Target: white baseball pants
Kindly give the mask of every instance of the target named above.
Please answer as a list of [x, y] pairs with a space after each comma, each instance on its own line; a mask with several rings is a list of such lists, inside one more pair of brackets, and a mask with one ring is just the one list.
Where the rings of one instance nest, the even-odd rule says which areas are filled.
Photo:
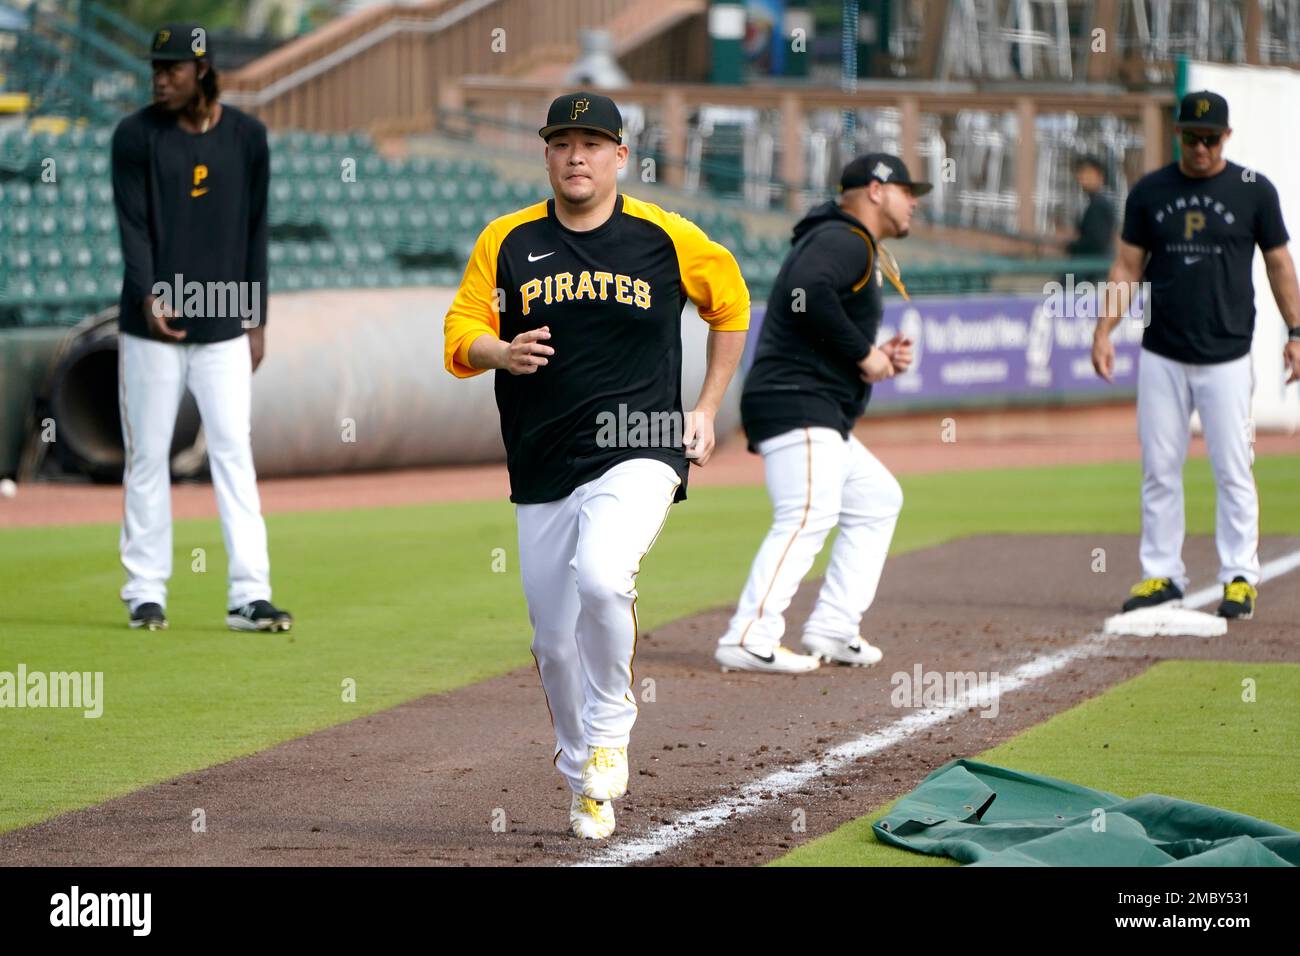
[[667, 463], [650, 459], [633, 459], [619, 463], [559, 501], [516, 505], [522, 582], [534, 633], [532, 648], [557, 738], [555, 764], [574, 792], [582, 793], [582, 772], [590, 746], [626, 747], [637, 713], [632, 671], [637, 632], [635, 583], [641, 561], [663, 527], [680, 478]]
[[757, 449], [763, 457], [768, 491], [774, 508], [773, 523], [759, 550], [727, 632], [720, 638], [720, 644], [742, 645], [763, 655], [780, 642], [785, 630], [784, 615], [804, 576], [808, 573], [830, 530], [837, 525], [840, 529], [815, 606], [804, 626], [804, 632], [846, 642], [857, 638], [862, 617], [874, 599], [902, 502], [902, 488], [886, 468], [851, 434], [846, 440], [834, 429], [815, 427], [792, 430], [759, 443]]
[[194, 396], [201, 416], [228, 561], [228, 608], [271, 597], [267, 540], [251, 451], [251, 356], [246, 336], [212, 344], [175, 344], [124, 334], [119, 336], [119, 398], [126, 458], [124, 478], [125, 507], [120, 543], [121, 561], [128, 575], [120, 596], [133, 612], [140, 604], [152, 602], [165, 606], [173, 556], [170, 483], [170, 449], [180, 401], [187, 386]]
[[1192, 410], [1198, 410], [1216, 484], [1216, 543], [1220, 561], [1219, 582], [1226, 583], [1241, 575], [1253, 585], [1259, 581], [1258, 533], [1259, 505], [1253, 473], [1251, 398], [1253, 384], [1250, 354], [1229, 362], [1201, 365], [1181, 363], [1143, 349], [1138, 371], [1138, 419], [1142, 458], [1142, 529], [1140, 555], [1144, 578], [1170, 578], [1184, 591], [1189, 584], [1181, 554], [1185, 531], [1184, 499], [1182, 475], [1188, 448]]

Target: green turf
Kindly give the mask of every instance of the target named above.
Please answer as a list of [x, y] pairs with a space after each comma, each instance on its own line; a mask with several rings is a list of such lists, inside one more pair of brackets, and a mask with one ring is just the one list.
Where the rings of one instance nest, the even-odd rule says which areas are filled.
[[[111, 525], [0, 530], [0, 576], [7, 598], [0, 612], [0, 671], [103, 671], [106, 703], [103, 718], [88, 721], [72, 710], [0, 710], [0, 830], [20, 826], [421, 696], [463, 685], [531, 662], [527, 620], [518, 580], [513, 509], [506, 501], [274, 515], [268, 518], [277, 601], [293, 611], [299, 623], [291, 638], [232, 634], [223, 627], [225, 561], [217, 521], [177, 521], [169, 632], [151, 635], [128, 631], [115, 595], [123, 576], [116, 557], [117, 528]], [[1128, 463], [905, 477], [906, 503], [896, 536], [895, 554], [969, 534], [996, 532], [1135, 532], [1138, 526], [1137, 465]], [[709, 607], [734, 602], [770, 516], [763, 488], [696, 489], [674, 512], [641, 573], [639, 619], [646, 629]], [[1266, 534], [1300, 533], [1294, 478], [1300, 456], [1262, 458], [1257, 466]], [[1212, 530], [1212, 484], [1206, 462], [1197, 459], [1187, 469], [1189, 532]], [[206, 550], [206, 571], [192, 571], [194, 548]], [[356, 703], [342, 701], [343, 681], [356, 681]], [[506, 570], [493, 571], [498, 549]]]
[[[1300, 831], [1300, 762], [1294, 742], [1300, 735], [1300, 664], [1168, 661], [1015, 737], [973, 759], [983, 762], [1052, 776], [1126, 797], [1157, 793], [1232, 810]], [[893, 803], [800, 847], [773, 863], [784, 866], [887, 866], [958, 865], [947, 858], [928, 856], [879, 843], [870, 826], [893, 808]], [[1255, 702], [1243, 701], [1245, 679], [1254, 681]]]

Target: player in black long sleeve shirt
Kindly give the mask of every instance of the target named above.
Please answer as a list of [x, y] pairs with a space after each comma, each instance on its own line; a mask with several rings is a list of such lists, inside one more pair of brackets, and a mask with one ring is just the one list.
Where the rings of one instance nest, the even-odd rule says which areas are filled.
[[265, 126], [257, 120], [219, 102], [219, 87], [205, 30], [196, 24], [172, 24], [157, 30], [151, 44], [154, 103], [121, 121], [112, 142], [112, 175], [124, 263], [119, 322], [120, 379], [119, 406], [123, 428], [125, 509], [119, 553], [128, 578], [119, 595], [130, 611], [130, 627], [158, 630], [166, 627], [167, 585], [173, 568], [168, 458], [181, 394], [192, 392], [201, 414], [228, 560], [227, 626], [238, 631], [284, 631], [292, 626], [292, 616], [271, 604], [269, 558], [251, 448], [251, 375], [264, 357], [267, 290], [267, 200], [270, 162]]
[[261, 121], [223, 104], [218, 124], [199, 136], [182, 128], [175, 113], [153, 104], [120, 122], [112, 143], [112, 174], [125, 269], [121, 301], [121, 330], [131, 335], [150, 336], [143, 304], [160, 282], [171, 288], [180, 274], [184, 283], [240, 283], [240, 298], [232, 303], [204, 301], [194, 312], [172, 301], [173, 312], [185, 314], [169, 323], [173, 329], [186, 331], [186, 343], [223, 341], [243, 334], [255, 308], [259, 326], [266, 320], [269, 158], [266, 130]]

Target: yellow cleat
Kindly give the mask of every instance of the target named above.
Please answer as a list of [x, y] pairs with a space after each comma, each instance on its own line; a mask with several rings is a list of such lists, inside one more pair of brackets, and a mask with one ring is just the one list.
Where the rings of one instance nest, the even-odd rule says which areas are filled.
[[629, 773], [626, 747], [613, 748], [592, 746], [582, 774], [583, 794], [587, 797], [601, 801], [613, 800], [622, 797], [627, 791]]
[[570, 814], [571, 829], [575, 836], [582, 839], [603, 839], [609, 837], [615, 829], [615, 821], [612, 803], [607, 801], [603, 802], [575, 793], [572, 798]]
[[1217, 610], [1218, 616], [1231, 619], [1248, 620], [1252, 618], [1258, 593], [1256, 588], [1249, 583], [1244, 577], [1237, 576], [1233, 581], [1224, 585], [1224, 598]]
[[1127, 612], [1172, 602], [1178, 602], [1170, 606], [1180, 606], [1184, 595], [1180, 588], [1169, 578], [1151, 578], [1140, 582], [1131, 588], [1130, 597], [1122, 606], [1122, 611]]

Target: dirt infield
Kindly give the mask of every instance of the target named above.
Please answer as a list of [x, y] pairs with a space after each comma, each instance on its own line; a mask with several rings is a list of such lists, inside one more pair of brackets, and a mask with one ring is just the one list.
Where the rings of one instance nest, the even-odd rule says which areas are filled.
[[[0, 836], [0, 858], [10, 865], [553, 864], [589, 860], [601, 850], [567, 836], [568, 795], [550, 762], [551, 731], [535, 670], [524, 669], [459, 690], [419, 700], [136, 792], [117, 800]], [[1009, 673], [1038, 655], [1069, 647], [1100, 626], [1138, 574], [1135, 540], [1121, 536], [975, 537], [891, 560], [866, 626], [887, 657], [869, 672], [837, 667], [798, 677], [720, 674], [710, 656], [730, 609], [713, 610], [643, 635], [637, 654], [636, 681], [654, 680], [655, 701], [642, 703], [633, 741], [631, 793], [619, 803], [617, 845], [737, 792], [743, 785], [896, 721], [906, 713], [890, 705], [891, 674], [912, 669]], [[652, 859], [662, 864], [760, 864], [897, 796], [951, 757], [973, 755], [1165, 658], [1300, 662], [1298, 571], [1263, 588], [1255, 620], [1233, 624], [1226, 638], [1123, 639], [1001, 699], [994, 718], [969, 710], [838, 772], [821, 776], [747, 815]], [[1193, 538], [1185, 550], [1194, 587], [1212, 583], [1215, 565], [1212, 540]], [[1300, 549], [1300, 538], [1269, 538], [1260, 543], [1264, 561]], [[810, 608], [813, 586], [806, 583], [790, 613], [792, 633]], [[1107, 548], [1109, 573], [1091, 573], [1093, 548]], [[205, 810], [208, 833], [190, 832], [193, 809]], [[793, 811], [806, 814], [806, 833], [791, 832]]]
[[[1132, 404], [1085, 408], [953, 413], [956, 442], [941, 440], [947, 412], [860, 421], [855, 433], [897, 475], [968, 469], [1138, 460], [1140, 453]], [[509, 492], [504, 465], [490, 465], [264, 480], [258, 484], [266, 513], [372, 507], [454, 500], [505, 500]], [[59, 482], [21, 485], [14, 499], [0, 499], [0, 528], [121, 521], [122, 495], [120, 486]], [[690, 480], [695, 487], [763, 483], [762, 459], [748, 452], [739, 433], [726, 441], [707, 467], [694, 469]], [[214, 517], [217, 509], [210, 485], [189, 483], [173, 487], [173, 513], [176, 518]], [[1255, 448], [1259, 454], [1300, 452], [1300, 436], [1258, 434]], [[1206, 455], [1202, 438], [1194, 438], [1190, 453], [1194, 458]]]

